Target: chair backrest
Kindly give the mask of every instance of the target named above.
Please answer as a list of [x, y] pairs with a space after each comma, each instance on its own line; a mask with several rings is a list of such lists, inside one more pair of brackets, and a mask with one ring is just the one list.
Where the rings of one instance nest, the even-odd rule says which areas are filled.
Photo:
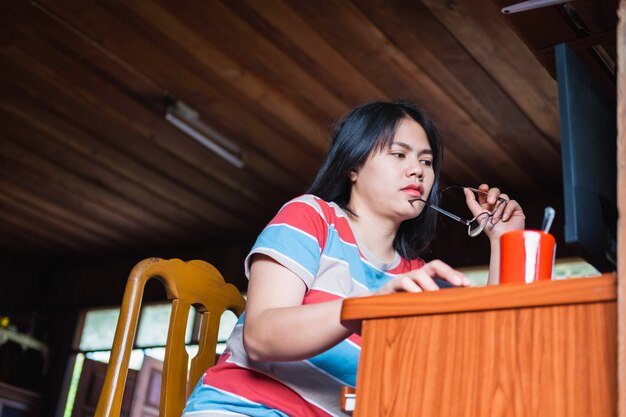
[[[153, 277], [159, 279], [165, 286], [167, 298], [173, 302], [168, 332], [161, 385], [160, 417], [180, 416], [184, 407], [186, 399], [203, 373], [215, 363], [215, 353], [220, 319], [223, 311], [230, 310], [240, 317], [245, 307], [245, 301], [235, 286], [231, 284], [226, 284], [221, 274], [209, 263], [197, 260], [186, 262], [177, 259], [165, 260], [157, 258], [149, 258], [138, 263], [130, 273], [123, 300], [105, 380], [96, 411], [95, 417], [119, 417], [124, 387], [127, 375], [131, 351], [134, 343], [142, 297], [146, 282]], [[201, 321], [198, 353], [192, 361], [188, 376], [188, 355], [185, 348], [185, 331], [190, 308], [192, 304], [202, 316]]]

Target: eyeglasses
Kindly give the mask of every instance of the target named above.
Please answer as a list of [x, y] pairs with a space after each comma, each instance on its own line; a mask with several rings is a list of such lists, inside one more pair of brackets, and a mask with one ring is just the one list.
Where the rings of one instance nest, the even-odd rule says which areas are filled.
[[[478, 235], [483, 231], [489, 220], [495, 213], [499, 209], [502, 204], [506, 203], [506, 199], [502, 197], [498, 197], [497, 203], [495, 207], [492, 211], [485, 211], [480, 213], [471, 219], [466, 220], [444, 209], [429, 203], [421, 199], [418, 200], [424, 202], [427, 206], [440, 213], [456, 221], [468, 226], [468, 234], [470, 237], [474, 237]], [[459, 186], [450, 186], [441, 190], [441, 196], [445, 192], [454, 189], [468, 189], [476, 194], [487, 197], [488, 193], [471, 187]], [[478, 197], [476, 200], [479, 201]]]

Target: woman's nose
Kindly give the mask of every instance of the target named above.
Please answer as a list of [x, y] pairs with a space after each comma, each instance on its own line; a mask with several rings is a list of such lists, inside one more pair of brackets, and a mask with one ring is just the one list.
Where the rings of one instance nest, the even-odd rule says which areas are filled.
[[417, 176], [418, 178], [422, 178], [423, 174], [423, 167], [419, 161], [416, 162], [411, 164], [407, 171], [407, 176], [411, 177], [412, 176]]

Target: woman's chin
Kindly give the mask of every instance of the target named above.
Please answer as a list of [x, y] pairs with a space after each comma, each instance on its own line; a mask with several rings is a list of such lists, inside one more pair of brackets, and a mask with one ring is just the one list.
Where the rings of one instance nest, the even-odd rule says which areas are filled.
[[410, 210], [406, 210], [400, 214], [402, 218], [403, 221], [417, 218], [423, 211], [423, 208], [419, 207], [414, 207]]

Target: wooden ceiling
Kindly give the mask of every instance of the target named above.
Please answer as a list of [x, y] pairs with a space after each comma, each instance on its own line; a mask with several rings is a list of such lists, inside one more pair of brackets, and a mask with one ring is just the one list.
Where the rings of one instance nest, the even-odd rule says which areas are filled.
[[[233, 244], [250, 242], [284, 201], [305, 191], [328, 147], [331, 124], [356, 104], [371, 100], [410, 99], [426, 109], [440, 125], [445, 140], [444, 183], [470, 185], [489, 182], [530, 206], [539, 206], [561, 195], [561, 167], [556, 83], [551, 76], [550, 46], [562, 41], [581, 43], [581, 34], [565, 23], [563, 6], [504, 16], [499, 9], [513, 1], [479, 0], [368, 0], [311, 2], [306, 0], [196, 1], [151, 1], [8, 0], [0, 3], [0, 245], [4, 251], [33, 255], [94, 256], [221, 242]], [[244, 167], [236, 168], [169, 124], [164, 117], [168, 100], [181, 100], [194, 108], [205, 123], [244, 150]], [[585, 37], [605, 41], [614, 57], [615, 1], [575, 1], [572, 5], [591, 30]]]

